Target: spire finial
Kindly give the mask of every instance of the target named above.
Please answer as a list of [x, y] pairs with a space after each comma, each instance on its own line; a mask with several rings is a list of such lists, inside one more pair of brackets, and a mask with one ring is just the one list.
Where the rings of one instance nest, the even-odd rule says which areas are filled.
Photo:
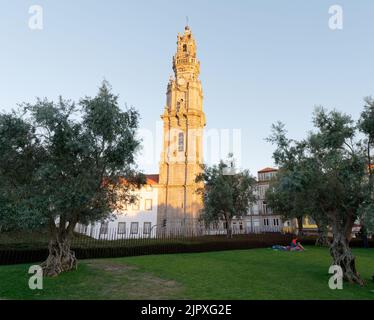
[[190, 17], [186, 16], [186, 23], [185, 30], [189, 30], [190, 29], [189, 26], [189, 18]]

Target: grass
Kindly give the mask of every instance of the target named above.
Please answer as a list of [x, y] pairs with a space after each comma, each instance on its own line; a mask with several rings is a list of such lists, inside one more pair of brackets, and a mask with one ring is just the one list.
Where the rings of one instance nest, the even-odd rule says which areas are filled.
[[374, 270], [374, 249], [355, 249], [358, 269], [367, 283], [364, 288], [344, 283], [344, 290], [331, 290], [328, 286], [328, 270], [331, 260], [327, 249], [308, 247], [306, 252], [277, 252], [270, 249], [261, 249], [190, 254], [163, 255], [80, 261], [78, 271], [63, 274], [56, 278], [44, 279], [44, 290], [32, 291], [28, 288], [28, 265], [0, 266], [0, 299], [370, 299], [374, 299], [374, 283], [370, 281]]

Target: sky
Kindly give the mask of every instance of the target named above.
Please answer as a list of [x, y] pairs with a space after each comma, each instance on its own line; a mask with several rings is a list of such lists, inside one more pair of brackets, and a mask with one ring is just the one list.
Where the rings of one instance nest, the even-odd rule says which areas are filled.
[[[363, 98], [374, 94], [374, 0], [316, 0], [310, 1], [280, 0], [188, 0], [140, 0], [134, 1], [118, 0], [66, 0], [62, 1], [52, 0], [0, 0], [0, 111], [7, 112], [22, 102], [33, 102], [37, 96], [56, 100], [59, 95], [76, 101], [85, 96], [94, 96], [104, 79], [110, 82], [114, 93], [119, 94], [121, 105], [134, 106], [141, 114], [140, 127], [145, 139], [144, 148], [139, 157], [140, 168], [147, 173], [157, 173], [161, 147], [160, 120], [166, 101], [166, 86], [172, 71], [172, 57], [176, 50], [177, 32], [183, 32], [187, 17], [198, 46], [198, 57], [201, 62], [201, 77], [204, 93], [204, 110], [206, 115], [208, 132], [218, 132], [223, 142], [228, 134], [240, 167], [249, 169], [254, 174], [263, 167], [273, 166], [272, 154], [274, 147], [264, 140], [270, 135], [272, 122], [284, 122], [291, 138], [302, 139], [312, 127], [312, 113], [316, 105], [338, 110], [351, 114], [356, 120], [363, 108]], [[336, 13], [328, 13], [332, 4], [342, 7], [342, 29], [330, 29], [329, 20]], [[29, 24], [35, 13], [28, 10], [35, 4], [43, 9], [43, 29], [32, 29]], [[225, 156], [227, 149], [224, 145], [218, 152], [218, 158], [206, 150], [207, 162], [212, 163]]]

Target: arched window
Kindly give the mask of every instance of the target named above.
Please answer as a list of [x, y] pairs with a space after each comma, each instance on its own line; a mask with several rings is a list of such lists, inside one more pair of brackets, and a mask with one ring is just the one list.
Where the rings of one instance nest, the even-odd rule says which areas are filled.
[[181, 131], [178, 135], [178, 151], [180, 152], [184, 151], [184, 133], [182, 132]]
[[187, 46], [185, 43], [183, 46], [183, 52], [187, 52]]

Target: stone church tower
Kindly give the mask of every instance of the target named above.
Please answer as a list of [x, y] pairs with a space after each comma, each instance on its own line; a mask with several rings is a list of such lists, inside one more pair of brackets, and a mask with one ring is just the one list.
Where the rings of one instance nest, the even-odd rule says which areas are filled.
[[174, 76], [170, 78], [167, 88], [167, 100], [163, 115], [161, 117], [163, 121], [163, 152], [161, 153], [160, 164], [158, 206], [158, 231], [162, 233], [172, 233], [195, 229], [198, 216], [202, 207], [202, 201], [196, 190], [203, 186], [195, 183], [196, 175], [200, 173], [203, 160], [203, 130], [206, 124], [205, 115], [203, 111], [203, 95], [201, 83], [199, 79], [200, 65], [196, 55], [196, 44], [190, 29], [187, 25], [183, 35], [178, 34], [177, 51], [173, 59]]

